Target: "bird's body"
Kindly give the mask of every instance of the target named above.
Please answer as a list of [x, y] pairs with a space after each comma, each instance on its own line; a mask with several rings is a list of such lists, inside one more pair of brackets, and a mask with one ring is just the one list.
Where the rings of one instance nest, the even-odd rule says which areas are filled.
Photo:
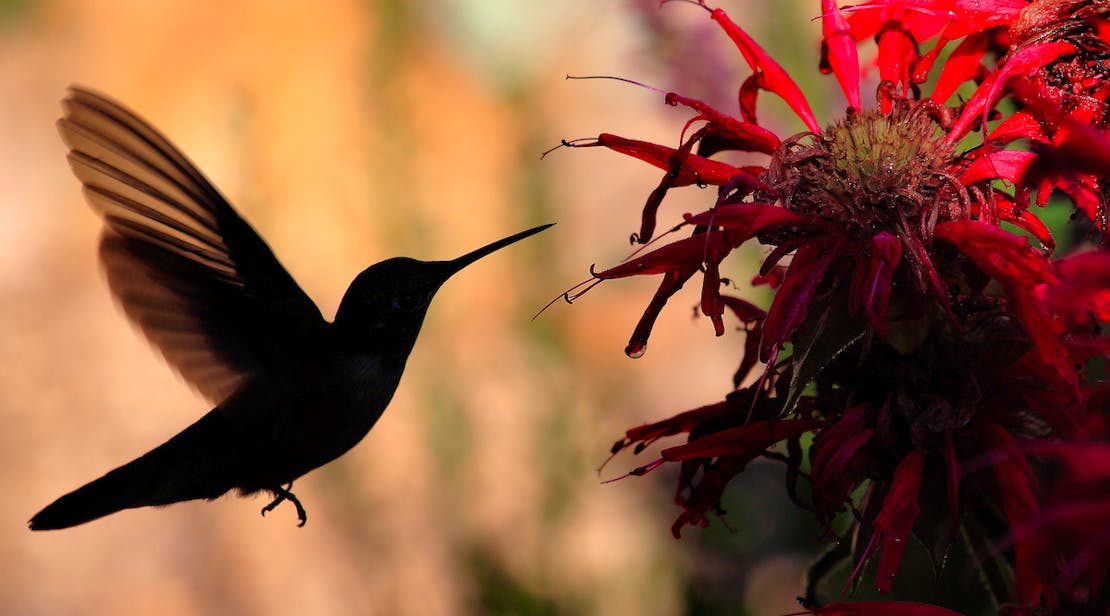
[[127, 314], [186, 379], [217, 405], [210, 412], [164, 444], [53, 502], [30, 520], [33, 531], [74, 526], [123, 509], [218, 497], [236, 488], [242, 495], [269, 490], [276, 498], [263, 512], [288, 499], [295, 505], [303, 525], [306, 513], [288, 488], [295, 479], [347, 452], [369, 432], [392, 399], [434, 293], [451, 275], [481, 257], [550, 226], [535, 227], [452, 260], [427, 262], [404, 258], [389, 259], [366, 269], [350, 284], [333, 322], [327, 322], [258, 236], [188, 160], [155, 129], [115, 101], [75, 87], [64, 102], [67, 113], [58, 126], [71, 151], [69, 159], [91, 205], [106, 221], [100, 251], [111, 289]]

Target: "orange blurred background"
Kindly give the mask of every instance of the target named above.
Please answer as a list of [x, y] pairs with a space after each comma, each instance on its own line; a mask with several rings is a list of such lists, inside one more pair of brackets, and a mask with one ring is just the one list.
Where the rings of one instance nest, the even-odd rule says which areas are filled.
[[[5, 492], [0, 514], [0, 613], [23, 614], [555, 614], [676, 614], [690, 611], [706, 562], [694, 528], [678, 543], [669, 534], [673, 474], [601, 485], [596, 469], [625, 428], [720, 399], [728, 389], [742, 339], [735, 331], [715, 340], [710, 323], [690, 318], [698, 289], [678, 295], [661, 319], [645, 357], [632, 362], [621, 352], [657, 280], [626, 280], [604, 284], [571, 306], [558, 303], [534, 321], [529, 319], [543, 304], [586, 276], [589, 263], [612, 264], [624, 257], [644, 199], [659, 180], [658, 170], [600, 149], [540, 153], [565, 138], [608, 132], [673, 144], [686, 114], [662, 105], [657, 94], [615, 82], [565, 81], [565, 73], [623, 75], [701, 96], [735, 106], [739, 56], [696, 8], [645, 1], [595, 2], [337, 0], [328, 4], [240, 0], [220, 3], [135, 0], [0, 1], [0, 218], [0, 413], [0, 484]], [[175, 376], [112, 303], [94, 257], [100, 223], [84, 204], [53, 125], [65, 87], [79, 82], [117, 98], [158, 126], [220, 187], [329, 318], [352, 277], [369, 264], [394, 255], [443, 260], [532, 225], [558, 221], [555, 228], [482, 261], [449, 282], [436, 298], [393, 403], [371, 434], [347, 456], [297, 481], [296, 492], [308, 510], [308, 525], [298, 530], [291, 506], [260, 518], [263, 497], [128, 511], [66, 531], [31, 534], [25, 521], [47, 502], [158, 445], [207, 411], [209, 405]], [[756, 613], [793, 611], [805, 558], [787, 550], [750, 565], [734, 595]], [[660, 227], [706, 205], [708, 194], [692, 188], [668, 196]], [[817, 51], [786, 38], [778, 45], [815, 65]], [[622, 456], [604, 470], [609, 478], [649, 459]], [[729, 518], [745, 538], [760, 531]], [[733, 2], [734, 16], [761, 2]], [[773, 20], [757, 13], [744, 23]], [[775, 524], [773, 504], [763, 524]]]

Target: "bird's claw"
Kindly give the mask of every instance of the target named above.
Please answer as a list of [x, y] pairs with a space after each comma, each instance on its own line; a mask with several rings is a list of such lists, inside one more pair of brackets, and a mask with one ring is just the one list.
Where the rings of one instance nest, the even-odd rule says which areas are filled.
[[283, 488], [279, 486], [269, 489], [275, 496], [274, 500], [261, 509], [261, 515], [264, 517], [269, 512], [276, 508], [279, 504], [287, 500], [295, 506], [299, 521], [298, 527], [302, 527], [306, 524], [307, 516], [305, 509], [295, 495], [290, 491], [292, 487], [292, 482], [290, 482]]

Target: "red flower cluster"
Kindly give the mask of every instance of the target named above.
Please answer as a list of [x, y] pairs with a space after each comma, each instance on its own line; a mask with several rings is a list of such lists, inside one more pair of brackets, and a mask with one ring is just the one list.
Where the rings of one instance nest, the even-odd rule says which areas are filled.
[[[643, 354], [653, 325], [672, 294], [701, 273], [701, 310], [721, 336], [728, 317], [739, 321], [747, 336], [733, 389], [724, 401], [630, 430], [612, 449], [642, 451], [658, 438], [686, 434], [689, 438], [631, 473], [639, 476], [669, 461], [680, 465], [675, 536], [687, 525], [706, 525], [727, 484], [758, 456], [784, 460], [791, 495], [800, 477], [810, 482], [811, 507], [827, 528], [845, 511], [851, 514], [853, 584], [866, 561], [877, 556], [877, 588], [890, 592], [911, 534], [931, 546], [964, 539], [991, 581], [1004, 580], [991, 590], [999, 604], [1030, 613], [1106, 609], [1110, 558], [1110, 386], [1099, 358], [1110, 356], [1110, 228], [1110, 2], [1071, 0], [873, 0], [846, 10], [822, 0], [822, 70], [834, 74], [849, 104], [845, 116], [822, 127], [796, 83], [725, 11], [698, 3], [738, 49], [753, 72], [739, 87], [738, 118], [673, 92], [663, 102], [692, 112], [677, 148], [607, 134], [566, 145], [605, 147], [655, 165], [665, 173], [646, 201], [635, 243], [652, 241], [659, 209], [669, 189], [692, 185], [718, 187], [710, 208], [682, 218], [691, 235], [592, 274], [597, 281], [637, 275], [661, 275], [662, 282], [632, 334], [626, 353]], [[770, 247], [756, 280], [776, 289], [767, 311], [721, 291], [729, 285], [720, 270], [732, 250], [753, 239]], [[761, 91], [782, 97], [809, 131], [782, 138], [757, 123], [756, 102]], [[1075, 205], [1068, 256], [1054, 260], [1057, 238], [1033, 211], [1055, 194]], [[857, 42], [876, 41], [877, 105], [863, 106]], [[894, 603], [828, 604], [807, 596], [816, 613], [888, 613]], [[766, 154], [761, 166], [736, 166], [712, 157], [727, 150]], [[908, 613], [947, 613], [917, 603]], [[937, 41], [922, 53], [918, 41]], [[932, 75], [931, 95], [921, 92]]]

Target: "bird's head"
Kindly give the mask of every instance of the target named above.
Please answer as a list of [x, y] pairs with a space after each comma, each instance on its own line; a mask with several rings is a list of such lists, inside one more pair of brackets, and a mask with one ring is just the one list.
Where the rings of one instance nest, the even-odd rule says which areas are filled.
[[502, 239], [449, 261], [422, 261], [405, 257], [392, 258], [372, 265], [361, 272], [354, 280], [343, 297], [334, 320], [342, 335], [351, 335], [361, 339], [367, 338], [377, 344], [390, 344], [411, 347], [421, 327], [424, 317], [434, 295], [446, 280], [468, 265], [489, 254], [547, 228], [550, 224], [533, 228]]

